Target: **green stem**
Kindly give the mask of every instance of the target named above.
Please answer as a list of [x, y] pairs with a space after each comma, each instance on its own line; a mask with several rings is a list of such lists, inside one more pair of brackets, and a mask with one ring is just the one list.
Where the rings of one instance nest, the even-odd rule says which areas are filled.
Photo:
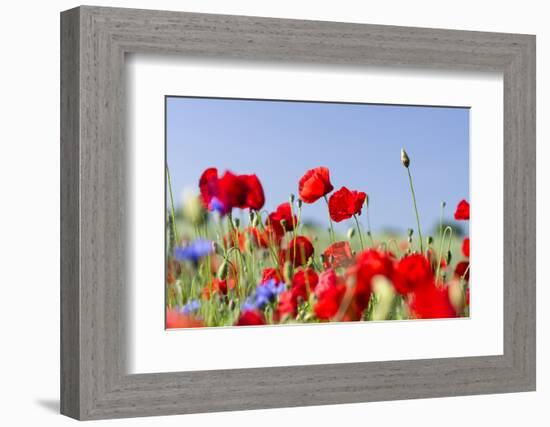
[[174, 236], [176, 244], [177, 245], [179, 240], [178, 239], [177, 229], [175, 217], [175, 208], [173, 198], [171, 183], [171, 180], [168, 166], [166, 164], [166, 170], [168, 185], [169, 192], [171, 204], [171, 210], [172, 224]]
[[414, 189], [412, 178], [409, 167], [405, 168], [407, 169], [410, 186], [416, 217], [419, 236], [420, 248], [420, 252], [423, 253], [423, 240], [421, 230], [419, 214], [418, 212], [416, 199]]
[[[329, 220], [331, 233], [331, 238], [333, 244], [335, 241], [335, 234], [332, 220], [330, 216], [330, 211], [328, 211], [329, 216]], [[326, 196], [325, 194], [324, 198], [327, 204], [327, 209], [329, 205], [329, 204]]]
[[359, 223], [357, 216], [358, 215], [353, 215], [354, 219], [356, 223], [357, 230], [359, 237], [361, 246], [361, 250], [364, 250], [364, 245], [361, 231]]
[[443, 232], [443, 234], [440, 241], [438, 257], [438, 262], [436, 272], [436, 284], [438, 281], [440, 273], [442, 256], [444, 240], [448, 230], [449, 232], [449, 237], [450, 243], [452, 240], [452, 235], [453, 231], [451, 227], [447, 226]]

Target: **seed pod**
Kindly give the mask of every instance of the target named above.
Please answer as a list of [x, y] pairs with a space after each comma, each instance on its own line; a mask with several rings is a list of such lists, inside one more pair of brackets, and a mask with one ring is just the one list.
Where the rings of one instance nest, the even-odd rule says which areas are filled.
[[402, 147], [401, 152], [401, 161], [405, 168], [408, 168], [410, 164], [410, 160], [405, 150]]
[[355, 228], [352, 227], [348, 229], [347, 234], [348, 239], [350, 239], [350, 240], [354, 237], [355, 233]]

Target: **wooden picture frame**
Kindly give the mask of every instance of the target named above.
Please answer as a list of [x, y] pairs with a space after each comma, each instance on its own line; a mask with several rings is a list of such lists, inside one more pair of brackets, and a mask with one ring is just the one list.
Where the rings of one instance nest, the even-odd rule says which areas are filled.
[[[82, 6], [61, 13], [61, 412], [78, 420], [301, 406], [535, 390], [535, 258], [536, 254], [535, 195], [535, 37], [531, 35], [493, 33], [186, 13]], [[125, 185], [124, 62], [126, 53], [158, 53], [204, 57], [295, 61], [305, 63], [422, 67], [453, 70], [486, 70], [502, 72], [504, 81], [504, 320], [504, 355], [435, 359], [127, 375], [125, 369], [126, 333], [124, 295], [126, 271]]]

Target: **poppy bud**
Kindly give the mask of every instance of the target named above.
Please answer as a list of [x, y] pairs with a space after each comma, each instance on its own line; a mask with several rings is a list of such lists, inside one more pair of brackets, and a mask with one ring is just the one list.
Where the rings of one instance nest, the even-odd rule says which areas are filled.
[[216, 241], [214, 241], [213, 244], [214, 252], [220, 255], [223, 255], [223, 249], [221, 245]]
[[365, 202], [364, 200], [365, 206], [367, 206], [368, 208], [369, 204], [369, 195], [366, 195], [365, 198]]
[[414, 232], [414, 230], [410, 228], [408, 230], [407, 228], [407, 233], [408, 237], [412, 237]]
[[295, 195], [291, 193], [289, 197], [290, 204], [292, 205], [294, 203], [295, 199]]
[[464, 310], [465, 302], [466, 300], [463, 286], [461, 285], [459, 281], [453, 280], [448, 287], [449, 299], [453, 307], [457, 313], [462, 313]]
[[447, 265], [450, 265], [452, 258], [452, 254], [450, 250], [447, 251], [446, 259]]
[[405, 150], [402, 147], [401, 152], [401, 161], [405, 168], [408, 168], [410, 164], [410, 160]]
[[391, 313], [395, 292], [394, 286], [392, 284], [384, 275], [375, 275], [372, 279], [372, 285], [373, 295], [376, 299], [376, 303], [372, 311], [372, 320], [386, 320]]
[[238, 229], [240, 224], [240, 220], [239, 218], [235, 218], [234, 220], [234, 224], [235, 228], [237, 228]]
[[298, 199], [298, 207], [301, 208], [303, 203], [302, 199]]
[[353, 228], [349, 228], [347, 232], [347, 236], [350, 241], [354, 236], [355, 234], [355, 228], [351, 227]]
[[441, 203], [441, 208], [445, 208], [446, 207], [446, 203], [447, 202], [443, 201]]
[[431, 246], [433, 242], [433, 238], [432, 236], [428, 236], [427, 239], [427, 245], [430, 246]]
[[226, 259], [224, 259], [218, 270], [217, 275], [218, 279], [223, 280], [225, 280], [227, 275], [228, 269], [228, 263]]

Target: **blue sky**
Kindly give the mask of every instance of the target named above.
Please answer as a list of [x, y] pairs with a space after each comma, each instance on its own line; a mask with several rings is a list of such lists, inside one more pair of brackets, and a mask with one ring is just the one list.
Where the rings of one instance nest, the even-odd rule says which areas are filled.
[[[350, 189], [365, 191], [371, 197], [370, 213], [373, 230], [388, 228], [403, 231], [416, 226], [407, 173], [400, 161], [400, 148], [405, 148], [411, 160], [411, 168], [423, 229], [430, 230], [439, 220], [441, 200], [447, 201], [446, 218], [451, 220], [455, 205], [463, 198], [469, 199], [469, 109], [460, 108], [251, 100], [235, 100], [168, 97], [167, 102], [167, 159], [171, 174], [173, 192], [177, 204], [185, 187], [198, 190], [198, 179], [205, 168], [215, 166], [222, 173], [226, 168], [238, 174], [255, 173], [261, 179], [266, 196], [265, 209], [270, 210], [288, 199], [290, 193], [298, 194], [298, 181], [306, 170], [320, 165], [330, 167], [332, 184], [337, 189], [344, 185]], [[311, 205], [304, 205], [302, 218], [328, 225], [326, 203], [321, 200]], [[343, 229], [352, 225], [344, 221], [339, 228]]]

